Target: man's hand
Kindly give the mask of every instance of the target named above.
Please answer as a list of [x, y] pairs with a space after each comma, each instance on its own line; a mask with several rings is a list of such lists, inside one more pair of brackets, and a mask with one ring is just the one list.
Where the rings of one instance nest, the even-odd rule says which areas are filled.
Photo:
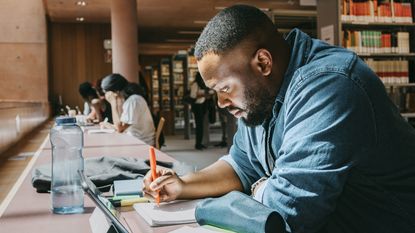
[[145, 196], [154, 199], [160, 194], [160, 202], [166, 202], [174, 200], [178, 198], [182, 192], [184, 184], [184, 182], [177, 176], [173, 170], [164, 168], [159, 168], [158, 166], [157, 170], [158, 178], [153, 181], [151, 175], [151, 170], [147, 173], [143, 180], [143, 191], [145, 194]]

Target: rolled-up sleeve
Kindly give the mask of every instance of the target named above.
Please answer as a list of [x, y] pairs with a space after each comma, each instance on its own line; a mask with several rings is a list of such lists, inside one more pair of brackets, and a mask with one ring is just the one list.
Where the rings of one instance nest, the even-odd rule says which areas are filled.
[[274, 170], [266, 185], [263, 195], [263, 203], [276, 210], [283, 216], [292, 232], [301, 233], [317, 232], [326, 223], [328, 216], [336, 209], [336, 202], [342, 191], [348, 175], [353, 167], [357, 157], [365, 152], [365, 148], [375, 142], [373, 120], [373, 116], [370, 103], [362, 89], [346, 76], [336, 73], [324, 73], [300, 81], [301, 85], [293, 86], [292, 94], [287, 96], [284, 127], [283, 143], [279, 150]]

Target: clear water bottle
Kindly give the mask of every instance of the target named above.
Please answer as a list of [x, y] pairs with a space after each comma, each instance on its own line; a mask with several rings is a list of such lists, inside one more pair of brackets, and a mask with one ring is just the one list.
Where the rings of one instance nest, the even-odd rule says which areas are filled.
[[51, 130], [50, 135], [50, 139], [52, 146], [52, 171], [51, 192], [52, 212], [60, 214], [65, 214], [82, 213], [84, 209], [84, 195], [79, 176], [78, 170], [84, 170], [84, 160], [82, 156], [83, 140], [83, 133], [80, 127], [76, 123], [76, 117], [57, 117], [55, 126]]

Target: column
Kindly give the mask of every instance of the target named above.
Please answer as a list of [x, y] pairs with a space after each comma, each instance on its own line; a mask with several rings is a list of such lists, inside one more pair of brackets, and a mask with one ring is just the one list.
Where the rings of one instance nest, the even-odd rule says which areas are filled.
[[137, 10], [136, 0], [111, 0], [111, 26], [112, 48], [112, 67], [113, 73], [120, 73], [129, 81], [138, 83], [138, 38]]

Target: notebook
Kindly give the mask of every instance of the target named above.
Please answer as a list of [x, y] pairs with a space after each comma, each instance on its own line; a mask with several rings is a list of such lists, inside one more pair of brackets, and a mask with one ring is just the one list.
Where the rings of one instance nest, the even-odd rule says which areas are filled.
[[140, 203], [134, 204], [134, 208], [137, 213], [151, 226], [155, 226], [172, 225], [179, 224], [192, 223], [196, 222], [195, 215], [195, 208], [197, 204], [200, 200], [192, 200], [188, 201], [177, 201], [166, 203], [162, 203], [158, 207], [156, 203]]

